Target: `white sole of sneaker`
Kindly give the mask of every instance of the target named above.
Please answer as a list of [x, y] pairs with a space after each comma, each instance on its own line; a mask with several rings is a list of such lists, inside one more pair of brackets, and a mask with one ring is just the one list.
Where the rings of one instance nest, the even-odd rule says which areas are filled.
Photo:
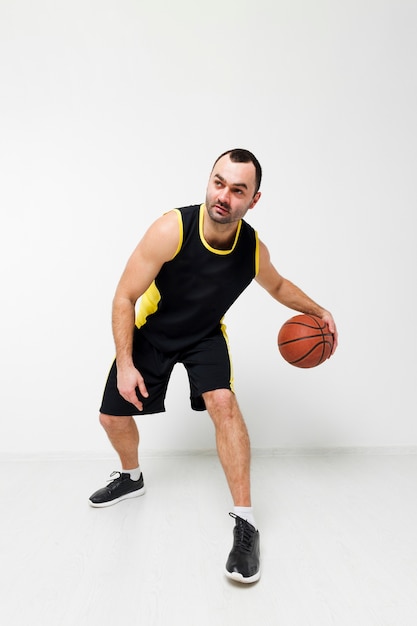
[[97, 508], [102, 508], [106, 507], [111, 506], [123, 500], [139, 497], [145, 494], [147, 488], [143, 487], [141, 489], [131, 492], [125, 495], [110, 501], [102, 503], [95, 503], [90, 500], [89, 501], [90, 506]]
[[229, 572], [228, 570], [224, 570], [227, 577], [237, 582], [241, 583], [248, 584], [256, 582], [260, 579], [261, 574], [260, 570], [254, 575], [250, 577], [244, 577], [240, 574], [236, 572]]

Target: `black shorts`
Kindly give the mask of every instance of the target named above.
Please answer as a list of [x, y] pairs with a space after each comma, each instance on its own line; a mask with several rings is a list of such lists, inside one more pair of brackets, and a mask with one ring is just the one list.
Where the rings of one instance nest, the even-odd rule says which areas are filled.
[[135, 328], [133, 346], [133, 362], [143, 377], [149, 394], [149, 398], [143, 398], [137, 388], [137, 396], [143, 404], [143, 411], [139, 411], [134, 405], [123, 399], [117, 388], [117, 371], [115, 360], [110, 370], [103, 396], [100, 412], [108, 415], [123, 416], [157, 413], [165, 411], [165, 399], [168, 383], [175, 363], [182, 363], [187, 370], [190, 387], [190, 399], [192, 409], [201, 411], [206, 409], [202, 393], [216, 389], [229, 389], [233, 391], [233, 382], [232, 367], [228, 344], [227, 337], [220, 329], [196, 344], [180, 352], [172, 353], [163, 353], [156, 349], [143, 335], [140, 329]]

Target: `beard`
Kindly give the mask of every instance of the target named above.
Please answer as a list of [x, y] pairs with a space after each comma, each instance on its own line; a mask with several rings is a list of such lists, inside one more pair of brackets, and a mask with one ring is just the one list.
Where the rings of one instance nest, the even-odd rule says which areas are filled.
[[207, 212], [210, 218], [215, 222], [219, 224], [228, 224], [236, 222], [243, 218], [247, 211], [247, 209], [236, 211], [232, 214], [230, 207], [228, 203], [223, 203], [218, 201], [210, 203], [206, 198], [206, 206]]

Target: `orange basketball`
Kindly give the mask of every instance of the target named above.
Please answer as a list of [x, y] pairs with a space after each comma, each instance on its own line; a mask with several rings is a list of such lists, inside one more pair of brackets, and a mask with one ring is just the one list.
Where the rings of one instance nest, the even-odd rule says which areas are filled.
[[328, 327], [327, 323], [317, 316], [300, 314], [293, 317], [286, 321], [281, 328], [278, 334], [278, 348], [283, 358], [290, 364], [300, 368], [311, 368], [319, 365], [329, 358], [332, 351], [334, 338]]

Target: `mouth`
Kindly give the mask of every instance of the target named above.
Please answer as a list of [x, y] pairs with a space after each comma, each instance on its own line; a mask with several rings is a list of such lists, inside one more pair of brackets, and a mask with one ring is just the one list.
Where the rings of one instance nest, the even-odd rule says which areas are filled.
[[215, 210], [222, 215], [226, 215], [230, 212], [228, 208], [224, 206], [219, 204], [215, 204], [214, 207]]

